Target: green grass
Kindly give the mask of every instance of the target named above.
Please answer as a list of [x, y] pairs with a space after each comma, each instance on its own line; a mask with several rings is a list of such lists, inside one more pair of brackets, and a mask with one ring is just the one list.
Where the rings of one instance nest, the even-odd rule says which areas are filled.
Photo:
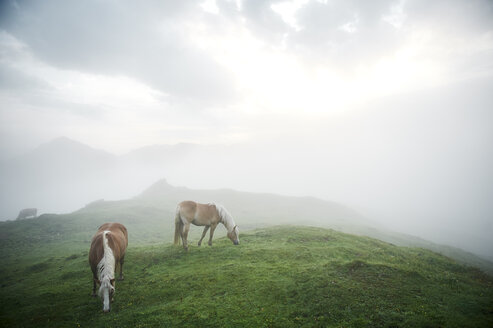
[[[275, 227], [242, 234], [240, 246], [233, 246], [227, 238], [217, 238], [212, 246], [196, 247], [198, 230], [188, 253], [167, 243], [140, 245], [132, 241], [132, 229], [129, 230], [131, 242], [127, 251], [125, 270], [125, 281], [117, 282], [115, 300], [110, 314], [103, 314], [101, 300], [90, 297], [92, 285], [90, 269], [87, 260], [88, 244], [84, 243], [84, 235], [75, 246], [68, 247], [69, 242], [61, 239], [23, 254], [26, 248], [3, 245], [0, 272], [1, 284], [0, 327], [154, 327], [158, 326], [209, 327], [225, 326], [232, 327], [493, 327], [493, 279], [476, 269], [461, 265], [448, 258], [423, 249], [399, 247], [369, 238], [356, 236], [325, 229], [304, 227]], [[35, 259], [32, 252], [44, 255]]]
[[[75, 212], [61, 215], [51, 214], [43, 214], [39, 218], [20, 221], [0, 222], [0, 264], [5, 263], [8, 257], [20, 251], [24, 254], [29, 254], [34, 261], [40, 258], [50, 256], [61, 247], [75, 251], [86, 246], [95, 230], [104, 222], [122, 222], [131, 231], [130, 242], [134, 245], [147, 245], [170, 241], [173, 237], [174, 212], [177, 203], [184, 199], [194, 199], [204, 202], [213, 200], [226, 205], [234, 217], [242, 232], [274, 225], [299, 224], [301, 220], [306, 225], [330, 228], [348, 233], [367, 236], [402, 246], [422, 247], [447, 256], [461, 263], [479, 268], [493, 276], [493, 263], [489, 261], [457, 248], [432, 243], [415, 237], [366, 226], [366, 221], [353, 211], [339, 204], [310, 198], [288, 197], [266, 194], [245, 193], [228, 190], [195, 190], [170, 186], [164, 181], [159, 181], [139, 196], [131, 199], [118, 201], [96, 201]], [[194, 237], [200, 234], [200, 228], [193, 228], [192, 233]], [[220, 226], [218, 233], [225, 230]]]

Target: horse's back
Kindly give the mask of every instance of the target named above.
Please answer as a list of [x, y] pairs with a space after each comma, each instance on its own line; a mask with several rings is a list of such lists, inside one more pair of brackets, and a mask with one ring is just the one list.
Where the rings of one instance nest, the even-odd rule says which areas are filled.
[[106, 223], [100, 226], [98, 230], [98, 232], [105, 231], [110, 231], [113, 233], [118, 234], [122, 234], [127, 245], [128, 245], [128, 232], [126, 228], [123, 224], [114, 222], [116, 223]]
[[104, 233], [104, 231], [111, 231], [107, 234], [108, 242], [109, 246], [113, 249], [116, 258], [120, 258], [124, 256], [126, 249], [128, 245], [128, 233], [126, 228], [123, 224], [117, 223], [105, 223], [98, 228], [98, 233]]
[[218, 221], [218, 217], [217, 210], [215, 204], [210, 203], [208, 204], [203, 204], [192, 201], [184, 201], [178, 204], [180, 215], [187, 219], [188, 221], [193, 223], [197, 225], [209, 225], [214, 221]]
[[198, 204], [197, 207], [197, 216], [205, 218], [212, 219], [218, 216], [216, 205], [212, 203], [207, 203], [209, 204]]
[[180, 212], [180, 214], [189, 217], [194, 217], [196, 211], [199, 204], [193, 201], [183, 201], [178, 204], [178, 208]]

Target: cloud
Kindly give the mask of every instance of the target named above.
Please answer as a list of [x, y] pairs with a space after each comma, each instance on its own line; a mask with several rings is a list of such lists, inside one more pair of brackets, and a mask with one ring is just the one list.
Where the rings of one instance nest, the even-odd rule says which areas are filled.
[[300, 9], [297, 14], [300, 30], [291, 34], [288, 38], [291, 48], [295, 50], [300, 49], [310, 57], [323, 62], [334, 62], [338, 65], [344, 63], [346, 67], [362, 61], [366, 63], [393, 49], [399, 44], [399, 37], [395, 32], [393, 27], [381, 21], [381, 17], [389, 12], [393, 1], [386, 0], [382, 1], [329, 1], [324, 3], [316, 1], [312, 1]]
[[[297, 27], [291, 26], [286, 30], [282, 42], [287, 51], [295, 55], [310, 65], [328, 66], [351, 75], [362, 69], [377, 65], [384, 58], [388, 58], [405, 51], [413, 51], [413, 61], [428, 62], [436, 66], [455, 67], [448, 77], [470, 75], [469, 68], [478, 65], [478, 61], [482, 62], [481, 69], [492, 62], [493, 26], [493, 2], [485, 0], [478, 0], [470, 2], [460, 1], [412, 1], [400, 0], [362, 1], [358, 0], [346, 1], [339, 0], [325, 1], [294, 1], [281, 3], [298, 3], [296, 9], [289, 14]], [[476, 70], [475, 75], [481, 74], [481, 70]], [[263, 38], [260, 32], [256, 37]]]
[[194, 24], [204, 13], [198, 6], [198, 2], [163, 2], [159, 1], [143, 4], [130, 1], [126, 2], [104, 2], [100, 1], [74, 2], [51, 0], [44, 2], [11, 2], [3, 7], [4, 15], [9, 18], [1, 21], [0, 27], [29, 46], [35, 56], [44, 62], [59, 68], [77, 70], [102, 74], [132, 76], [177, 99], [207, 103], [213, 102], [218, 103], [227, 102], [234, 98], [235, 91], [228, 73], [221, 65], [213, 60], [205, 53], [187, 43], [187, 36], [183, 29], [186, 24]]
[[25, 90], [27, 89], [31, 91], [34, 89], [43, 89], [49, 86], [42, 80], [25, 73], [13, 67], [6, 65], [0, 65], [0, 89], [7, 90]]
[[493, 15], [493, 2], [486, 0], [474, 0], [465, 2], [460, 0], [439, 0], [431, 2], [424, 0], [416, 0], [412, 1], [403, 1], [403, 9], [408, 17], [409, 24], [414, 25], [426, 25], [441, 30], [462, 34], [466, 34], [477, 33], [481, 34], [493, 29], [493, 22], [491, 18]]
[[285, 33], [289, 32], [289, 27], [277, 13], [273, 10], [272, 6], [283, 1], [273, 1], [254, 0], [250, 1], [243, 1], [241, 7], [239, 14], [243, 18], [248, 29], [254, 34], [272, 43], [281, 43]]
[[[281, 104], [261, 99], [280, 92], [264, 86], [294, 81], [284, 93], [292, 95], [294, 90], [308, 85], [326, 83], [364, 90], [379, 84], [385, 90], [376, 93], [389, 94], [398, 84], [405, 88], [422, 80], [428, 86], [492, 71], [492, 4], [487, 0], [440, 2], [393, 0], [367, 1], [318, 1], [314, 0], [276, 1], [153, 1], [144, 3], [128, 1], [112, 2], [93, 1], [75, 2], [50, 0], [46, 1], [3, 2], [1, 28], [26, 45], [34, 56], [44, 63], [60, 69], [115, 76], [125, 76], [139, 81], [167, 95], [170, 102], [184, 110], [203, 110], [211, 108], [239, 106], [251, 97], [259, 97], [262, 106], [280, 107], [297, 102], [290, 99]], [[303, 91], [299, 97], [319, 100], [322, 96]], [[280, 74], [286, 75], [280, 82], [275, 78]], [[305, 77], [311, 81], [295, 82]], [[254, 95], [244, 91], [255, 89]]]

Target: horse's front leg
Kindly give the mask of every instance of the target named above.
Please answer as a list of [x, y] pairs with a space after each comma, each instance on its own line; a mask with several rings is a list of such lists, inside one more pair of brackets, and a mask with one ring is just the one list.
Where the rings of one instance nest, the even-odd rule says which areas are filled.
[[202, 236], [199, 241], [198, 244], [198, 246], [201, 246], [201, 243], [205, 236], [210, 226], [205, 226], [203, 231]]
[[212, 224], [210, 228], [210, 238], [207, 245], [212, 246], [212, 240], [214, 232], [217, 226], [217, 224]]
[[184, 225], [182, 233], [183, 246], [186, 251], [188, 251], [188, 244], [187, 239], [190, 228], [190, 223], [188, 223]]
[[123, 272], [124, 256], [120, 259], [120, 272], [119, 279], [117, 279], [121, 281], [124, 280]]

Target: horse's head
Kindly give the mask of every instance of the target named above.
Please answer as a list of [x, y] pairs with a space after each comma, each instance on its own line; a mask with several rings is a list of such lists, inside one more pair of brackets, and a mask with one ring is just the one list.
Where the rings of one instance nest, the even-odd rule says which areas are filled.
[[228, 238], [232, 241], [234, 245], [238, 245], [239, 243], [239, 230], [238, 226], [235, 225], [233, 229], [227, 234]]
[[111, 279], [108, 277], [104, 277], [100, 284], [99, 292], [99, 296], [101, 297], [103, 304], [103, 312], [108, 313], [106, 312], [110, 312], [111, 308], [111, 301], [113, 300], [113, 296], [115, 291], [115, 279]]

